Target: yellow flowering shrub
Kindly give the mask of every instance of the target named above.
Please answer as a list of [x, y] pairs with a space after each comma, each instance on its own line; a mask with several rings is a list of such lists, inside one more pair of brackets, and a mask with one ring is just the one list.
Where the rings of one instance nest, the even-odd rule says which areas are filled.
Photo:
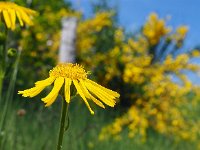
[[[83, 20], [79, 22], [77, 29], [77, 40], [76, 44], [77, 50], [78, 59], [79, 61], [84, 60], [83, 63], [87, 65], [86, 66], [94, 64], [93, 61], [96, 61], [91, 59], [91, 55], [98, 55], [96, 52], [95, 47], [96, 43], [99, 39], [98, 35], [104, 28], [109, 27], [113, 24], [112, 23], [111, 16], [114, 15], [110, 12], [97, 12], [93, 17], [86, 20]], [[99, 58], [104, 60], [106, 58]]]
[[158, 17], [156, 13], [152, 13], [149, 17], [147, 22], [145, 24], [142, 31], [144, 35], [148, 40], [150, 44], [150, 45], [154, 46], [155, 45], [160, 41], [163, 36], [165, 36], [171, 31], [169, 27], [166, 27], [165, 22], [166, 21], [162, 19], [158, 19]]
[[188, 27], [186, 26], [181, 26], [177, 28], [174, 34], [172, 34], [170, 38], [173, 40], [175, 40], [177, 48], [181, 47], [183, 43], [185, 38], [188, 31]]
[[[124, 107], [126, 111], [111, 124], [103, 128], [99, 138], [101, 139], [105, 139], [111, 136], [118, 138], [124, 127], [128, 127], [129, 137], [134, 137], [139, 134], [143, 141], [146, 139], [149, 130], [151, 129], [161, 134], [179, 139], [191, 140], [192, 141], [197, 140], [200, 120], [191, 118], [187, 115], [191, 112], [191, 108], [196, 109], [198, 105], [198, 92], [199, 87], [192, 84], [185, 73], [186, 70], [196, 72], [199, 70], [199, 66], [190, 62], [191, 58], [199, 56], [199, 51], [195, 50], [188, 53], [179, 53], [177, 56], [177, 50], [181, 48], [180, 42], [183, 44], [187, 31], [187, 27], [181, 26], [173, 32], [173, 29], [167, 26], [165, 20], [161, 19], [155, 14], [153, 13], [144, 25], [141, 32], [133, 38], [124, 39], [126, 36], [121, 28], [115, 28], [112, 38], [114, 44], [107, 51], [103, 50], [97, 50], [95, 39], [93, 42], [89, 42], [90, 46], [81, 51], [82, 47], [78, 47], [81, 53], [77, 55], [88, 54], [80, 60], [88, 67], [93, 68], [97, 79], [104, 84], [119, 92], [121, 96], [119, 103], [120, 107]], [[85, 32], [85, 37], [90, 36], [90, 33]], [[97, 35], [93, 35], [97, 38]], [[115, 27], [112, 23], [113, 28]]]

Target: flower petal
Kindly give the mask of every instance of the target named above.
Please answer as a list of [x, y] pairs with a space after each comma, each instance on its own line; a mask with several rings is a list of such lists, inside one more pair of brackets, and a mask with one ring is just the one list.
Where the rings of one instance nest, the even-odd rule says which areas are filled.
[[65, 99], [68, 104], [70, 101], [70, 88], [72, 81], [71, 79], [67, 78], [65, 78]]
[[[102, 96], [106, 96], [104, 97], [112, 99], [118, 98], [116, 97], [113, 95], [112, 96], [110, 92], [111, 91], [112, 92], [114, 91], [110, 90], [110, 91], [109, 90], [105, 88], [97, 84], [93, 84], [90, 82], [85, 82], [86, 84], [92, 87], [92, 90], [94, 88], [99, 90], [97, 90]], [[119, 94], [116, 92], [115, 92], [115, 93]], [[108, 90], [107, 92], [106, 90], [107, 90]]]
[[18, 91], [18, 94], [22, 94], [23, 97], [33, 97], [39, 94], [46, 86], [35, 86], [35, 87], [22, 91]]
[[23, 10], [28, 14], [33, 16], [39, 14], [37, 12], [28, 8], [24, 7], [23, 6]]
[[50, 77], [44, 80], [38, 81], [35, 83], [35, 87], [22, 91], [18, 91], [18, 94], [22, 94], [22, 96], [27, 97], [33, 97], [37, 95], [47, 86], [51, 85], [55, 79], [55, 78]]
[[116, 103], [113, 97], [109, 95], [106, 93], [105, 95], [104, 91], [103, 93], [101, 89], [87, 82], [85, 82], [86, 87], [89, 91], [95, 95], [102, 101], [106, 104], [111, 107], [114, 107], [115, 103]]
[[11, 23], [11, 29], [14, 30], [15, 29], [16, 15], [15, 10], [13, 9], [8, 9], [9, 15], [10, 13]]
[[58, 93], [54, 95], [51, 99], [51, 100], [48, 101], [45, 105], [45, 107], [47, 107], [51, 105], [56, 99], [58, 95]]
[[94, 112], [91, 108], [82, 90], [81, 89], [81, 88], [77, 80], [73, 80], [73, 82], [76, 88], [79, 95], [81, 96], [89, 110], [90, 110], [91, 114], [94, 114]]
[[24, 24], [21, 17], [20, 13], [17, 11], [16, 10], [16, 14], [20, 23], [21, 26], [25, 25]]
[[44, 106], [49, 106], [50, 105], [55, 101], [62, 86], [64, 82], [64, 78], [62, 77], [60, 77], [56, 79], [54, 83], [54, 86], [50, 93], [44, 98], [42, 98], [42, 101], [47, 104]]
[[7, 28], [11, 28], [11, 20], [7, 10], [3, 10], [3, 14], [4, 18]]
[[32, 91], [29, 96], [29, 97], [33, 97], [39, 94], [46, 86], [38, 86], [34, 87], [35, 89], [35, 91]]
[[40, 86], [40, 85], [43, 86], [47, 86], [52, 84], [55, 79], [55, 77], [50, 77], [44, 80], [38, 81], [34, 84], [37, 86], [37, 85]]
[[80, 85], [81, 83], [82, 91], [83, 89], [85, 94], [86, 93], [88, 98], [90, 98], [94, 103], [103, 108], [104, 108], [106, 107], [102, 104], [104, 103], [102, 103], [90, 94], [85, 85], [83, 80], [80, 80]]
[[87, 79], [88, 82], [99, 88], [104, 91], [110, 95], [115, 96], [113, 97], [119, 98], [120, 96], [121, 95], [116, 92], [111, 90], [104, 87], [89, 79]]
[[18, 10], [19, 12], [22, 20], [29, 25], [32, 25], [33, 24], [31, 20], [28, 16], [24, 11], [25, 10], [19, 9]]

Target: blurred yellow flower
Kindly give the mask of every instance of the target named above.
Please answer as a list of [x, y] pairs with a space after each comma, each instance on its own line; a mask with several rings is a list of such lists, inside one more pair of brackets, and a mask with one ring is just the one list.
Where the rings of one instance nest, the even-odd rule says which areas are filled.
[[149, 41], [151, 45], [155, 45], [159, 42], [161, 38], [167, 35], [171, 30], [170, 28], [166, 26], [165, 21], [166, 20], [160, 19], [159, 19], [156, 13], [151, 13], [149, 17], [147, 22], [145, 24], [143, 28], [143, 31], [142, 31], [145, 36], [146, 36]]
[[185, 38], [185, 34], [186, 35], [188, 31], [188, 27], [186, 26], [181, 26], [177, 28], [176, 32], [182, 36], [184, 38]]
[[2, 15], [4, 19], [4, 22], [8, 29], [14, 30], [16, 26], [15, 24], [16, 20], [17, 17], [21, 26], [22, 26], [26, 23], [28, 25], [32, 25], [33, 23], [30, 17], [31, 16], [32, 16], [36, 15], [36, 11], [34, 11], [30, 9], [20, 6], [12, 2], [0, 2], [0, 12]]
[[117, 102], [114, 100], [120, 96], [118, 93], [108, 89], [100, 85], [89, 79], [87, 79], [87, 74], [88, 74], [84, 69], [83, 67], [77, 64], [65, 63], [63, 63], [58, 65], [49, 72], [49, 78], [46, 79], [35, 83], [35, 87], [23, 91], [19, 91], [18, 94], [22, 94], [22, 96], [27, 97], [33, 97], [37, 95], [46, 87], [50, 85], [54, 82], [54, 86], [51, 92], [44, 98], [42, 98], [42, 101], [47, 104], [44, 106], [50, 106], [56, 99], [64, 83], [64, 89], [65, 99], [68, 104], [70, 101], [70, 87], [72, 83], [73, 83], [79, 95], [81, 96], [89, 110], [90, 110], [91, 114], [94, 114], [94, 112], [91, 108], [87, 100], [88, 99], [90, 99], [99, 106], [103, 108], [105, 108], [105, 107], [102, 102], [111, 107], [114, 107], [115, 103]]

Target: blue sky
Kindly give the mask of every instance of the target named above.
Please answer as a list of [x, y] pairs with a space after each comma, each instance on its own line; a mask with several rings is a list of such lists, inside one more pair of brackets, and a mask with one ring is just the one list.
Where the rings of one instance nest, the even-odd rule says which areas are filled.
[[[127, 31], [134, 31], [138, 29], [145, 21], [147, 17], [151, 12], [155, 12], [159, 14], [159, 16], [164, 17], [168, 16], [170, 14], [171, 18], [168, 22], [168, 24], [174, 27], [176, 27], [180, 25], [188, 25], [189, 27], [189, 31], [186, 42], [186, 47], [188, 48], [196, 45], [200, 45], [200, 35], [199, 37], [200, 31], [200, 0], [109, 0], [113, 6], [117, 6], [119, 11], [119, 24], [124, 27], [125, 27]], [[91, 15], [91, 2], [95, 0], [70, 0], [75, 8], [83, 11], [86, 17], [92, 16]]]

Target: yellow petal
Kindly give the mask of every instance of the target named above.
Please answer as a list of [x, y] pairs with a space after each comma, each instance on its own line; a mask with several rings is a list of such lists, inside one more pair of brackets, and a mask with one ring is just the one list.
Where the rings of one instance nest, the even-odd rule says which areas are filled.
[[83, 80], [80, 80], [80, 82], [82, 89], [84, 92], [85, 93], [87, 94], [88, 98], [90, 98], [94, 103], [103, 108], [105, 108], [105, 106], [98, 100], [90, 94], [85, 85]]
[[25, 25], [24, 24], [21, 17], [20, 13], [17, 11], [16, 10], [16, 14], [20, 23], [21, 26]]
[[18, 91], [18, 94], [22, 94], [22, 96], [27, 97], [33, 97], [37, 95], [47, 86], [51, 85], [55, 79], [56, 78], [49, 77], [51, 78], [44, 79], [46, 80], [38, 81], [35, 83], [35, 87], [22, 91]]
[[113, 97], [119, 98], [120, 96], [117, 92], [113, 91], [102, 86], [91, 80], [87, 79], [88, 82], [99, 88], [104, 91], [110, 95], [115, 96]]
[[33, 97], [39, 94], [46, 86], [38, 86], [34, 87], [35, 89], [35, 91], [32, 91], [29, 95], [29, 97]]
[[11, 21], [7, 10], [3, 10], [3, 14], [4, 18], [7, 28], [11, 28]]
[[99, 90], [99, 88], [94, 86], [91, 84], [87, 82], [85, 82], [86, 87], [89, 91], [95, 95], [102, 101], [106, 104], [111, 107], [114, 107], [115, 103], [116, 103], [113, 98], [108, 95], [104, 95], [104, 92], [103, 94], [100, 88]]
[[22, 91], [18, 91], [18, 94], [22, 94], [23, 97], [29, 97], [29, 94], [32, 88]]
[[33, 16], [39, 14], [37, 12], [28, 8], [26, 8], [24, 7], [23, 9], [25, 12], [26, 13]]
[[48, 101], [45, 105], [45, 107], [47, 107], [51, 105], [56, 99], [58, 95], [58, 93], [54, 95], [51, 99], [51, 100]]
[[62, 77], [60, 77], [56, 79], [54, 83], [54, 86], [50, 93], [44, 98], [42, 98], [42, 101], [45, 103], [47, 103], [47, 107], [48, 106], [53, 103], [56, 99], [61, 88], [64, 82], [64, 78]]
[[[95, 89], [98, 89], [98, 92], [102, 94], [100, 95], [105, 95], [103, 96], [108, 97], [112, 99], [118, 98], [116, 97], [110, 93], [111, 92], [104, 90], [107, 88], [103, 89], [105, 87], [101, 88], [103, 87], [97, 84], [95, 85], [90, 82], [85, 81], [87, 82], [84, 83], [90, 86]], [[116, 93], [118, 94], [117, 91]], [[110, 91], [111, 91], [111, 90], [110, 89]], [[112, 92], [113, 92], [113, 91], [112, 90]]]
[[[92, 87], [92, 89], [96, 89], [100, 95], [102, 95], [106, 97], [106, 98], [115, 99], [116, 97], [112, 95], [111, 95], [109, 91], [105, 91], [106, 87], [105, 89], [100, 88], [103, 87], [97, 84], [95, 85], [90, 82], [86, 82], [88, 85]], [[118, 94], [118, 93], [117, 92], [117, 94]]]
[[46, 85], [45, 86], [51, 85], [55, 79], [55, 77], [50, 77], [44, 80], [38, 81], [34, 84], [37, 86], [37, 85], [40, 86], [41, 85], [42, 86]]
[[20, 9], [18, 10], [20, 14], [22, 20], [29, 25], [32, 25], [33, 24], [30, 18], [29, 17], [23, 10]]
[[16, 15], [15, 10], [13, 9], [8, 9], [10, 15], [11, 21], [11, 29], [14, 30], [15, 29]]
[[71, 79], [67, 78], [65, 78], [65, 99], [68, 104], [70, 101], [70, 88], [72, 81]]
[[81, 96], [85, 103], [92, 115], [93, 113], [94, 115], [94, 112], [91, 108], [82, 90], [81, 89], [81, 88], [77, 80], [73, 80], [73, 82], [76, 88], [79, 95]]
[[22, 94], [23, 97], [33, 97], [39, 94], [45, 87], [35, 87], [22, 91], [18, 91], [18, 94]]

